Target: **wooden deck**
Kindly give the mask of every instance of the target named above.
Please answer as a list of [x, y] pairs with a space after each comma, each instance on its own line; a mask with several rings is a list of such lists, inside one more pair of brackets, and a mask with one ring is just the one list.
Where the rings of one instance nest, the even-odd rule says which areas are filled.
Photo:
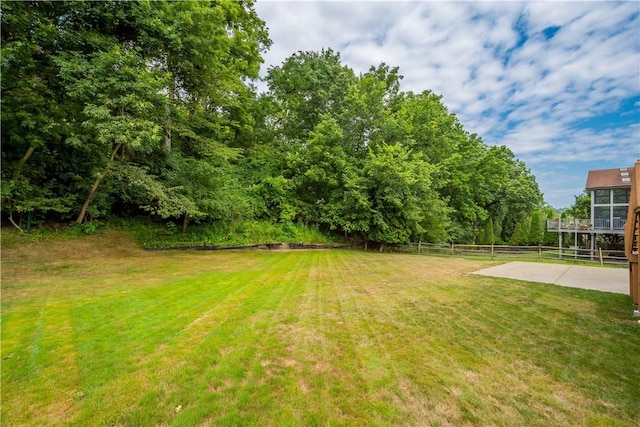
[[547, 219], [547, 230], [550, 232], [576, 233], [601, 234], [624, 234], [624, 225], [626, 221], [619, 218], [614, 218], [613, 221], [609, 220], [597, 220], [592, 221], [588, 219], [566, 218], [561, 220]]
[[638, 308], [639, 309], [634, 311], [634, 315], [640, 315], [640, 254], [639, 256], [640, 248], [640, 160], [637, 160], [634, 166], [632, 174], [632, 185], [628, 215], [629, 221], [626, 227], [625, 234], [625, 253], [629, 262], [629, 282], [630, 294]]

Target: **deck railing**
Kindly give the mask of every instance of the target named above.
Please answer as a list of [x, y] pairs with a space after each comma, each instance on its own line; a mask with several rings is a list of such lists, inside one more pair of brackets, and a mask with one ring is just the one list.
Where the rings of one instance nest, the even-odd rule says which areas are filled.
[[610, 219], [595, 219], [592, 221], [588, 219], [567, 218], [559, 219], [547, 219], [547, 231], [555, 231], [562, 230], [560, 231], [601, 230], [611, 230], [620, 231], [624, 230], [625, 219], [614, 217], [612, 222]]
[[595, 219], [594, 222], [593, 228], [597, 230], [603, 229], [606, 230], [623, 230], [626, 220], [619, 218], [614, 217], [612, 221], [609, 219]]

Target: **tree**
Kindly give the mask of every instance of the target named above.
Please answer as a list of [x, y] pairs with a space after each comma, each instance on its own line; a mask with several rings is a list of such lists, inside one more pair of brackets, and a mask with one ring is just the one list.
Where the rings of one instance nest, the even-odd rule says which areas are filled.
[[216, 1], [178, 2], [2, 2], [2, 108], [3, 164], [2, 209], [18, 227], [12, 215], [36, 211], [50, 218], [67, 219], [75, 212], [78, 223], [98, 216], [147, 214], [162, 219], [181, 220], [185, 231], [191, 222], [234, 221], [247, 216], [284, 222], [298, 219], [342, 234], [386, 244], [411, 240], [462, 241], [508, 239], [540, 205], [542, 198], [533, 176], [507, 147], [488, 147], [477, 135], [469, 134], [437, 95], [427, 90], [419, 94], [401, 92], [399, 68], [382, 63], [357, 76], [341, 63], [339, 54], [329, 49], [318, 52], [298, 52], [267, 72], [268, 93], [259, 96], [251, 81], [257, 77], [262, 53], [270, 44], [264, 23], [258, 18], [251, 1]]
[[361, 75], [352, 82], [339, 115], [339, 122], [344, 132], [344, 141], [345, 149], [352, 155], [362, 159], [367, 153], [367, 149], [383, 144], [394, 144], [404, 142], [394, 130], [392, 115], [394, 104], [398, 97], [399, 84], [402, 77], [398, 73], [398, 68], [391, 68], [383, 63], [376, 67], [372, 66], [368, 72]]
[[[249, 112], [253, 95], [247, 81], [257, 78], [262, 52], [270, 43], [264, 23], [258, 18], [251, 1], [238, 1], [132, 2], [2, 2], [2, 99], [3, 179], [11, 181], [3, 187], [3, 210], [21, 212], [29, 209], [52, 210], [63, 213], [78, 208], [77, 222], [83, 221], [88, 211], [108, 215], [122, 193], [112, 190], [126, 182], [147, 182], [143, 187], [176, 199], [195, 198], [189, 203], [179, 203], [175, 206], [203, 206], [200, 196], [215, 189], [194, 187], [220, 184], [210, 180], [193, 180], [189, 170], [178, 166], [192, 158], [195, 165], [207, 161], [212, 168], [230, 167], [228, 146], [238, 146], [240, 139], [249, 140], [254, 120]], [[145, 210], [147, 199], [139, 186], [126, 194], [140, 196], [138, 207]], [[118, 169], [118, 185], [105, 185], [104, 181]], [[172, 189], [178, 180], [184, 190], [181, 196]]]
[[358, 163], [358, 159], [348, 152], [348, 147], [345, 150], [344, 133], [335, 120], [324, 114], [322, 120], [311, 133], [303, 152], [300, 172], [301, 176], [298, 180], [297, 192], [302, 215], [309, 221], [326, 225], [332, 230], [336, 230], [340, 228], [342, 222], [341, 218], [344, 213], [342, 204], [345, 190], [347, 185], [346, 180]]
[[116, 160], [125, 158], [129, 150], [150, 153], [160, 140], [161, 132], [160, 126], [148, 117], [157, 115], [157, 108], [163, 109], [164, 97], [159, 93], [163, 83], [158, 75], [146, 67], [142, 58], [134, 51], [123, 50], [119, 45], [115, 45], [110, 50], [98, 52], [87, 57], [77, 54], [62, 55], [56, 59], [69, 96], [85, 106], [76, 118], [83, 132], [69, 136], [68, 140], [70, 144], [83, 144], [92, 145], [97, 152], [103, 152], [104, 162], [99, 168], [76, 220], [78, 224], [83, 222], [90, 203], [102, 180], [108, 175]]
[[[481, 228], [491, 218], [496, 238], [509, 239], [516, 223], [524, 221], [541, 204], [542, 196], [532, 174], [506, 147], [489, 147], [476, 135], [466, 133], [457, 119], [442, 103], [440, 97], [429, 91], [417, 94], [399, 92], [400, 70], [382, 64], [357, 77], [348, 69], [342, 66], [338, 54], [324, 50], [318, 53], [300, 52], [287, 59], [282, 66], [270, 68], [268, 79], [271, 112], [267, 119], [270, 142], [281, 148], [283, 175], [294, 182], [299, 202], [298, 216], [306, 220], [348, 233], [363, 233], [373, 239], [388, 242], [403, 240], [387, 220], [391, 218], [389, 206], [381, 206], [371, 186], [394, 188], [390, 183], [381, 184], [379, 176], [370, 172], [373, 168], [382, 176], [390, 171], [384, 169], [378, 156], [389, 156], [390, 147], [397, 147], [399, 155], [393, 160], [401, 168], [411, 168], [417, 158], [428, 167], [428, 200], [434, 199], [430, 210], [420, 210], [423, 219], [416, 227], [408, 226], [409, 234], [415, 237], [424, 230], [433, 230], [433, 238], [457, 241], [473, 241]], [[396, 218], [396, 224], [405, 224], [412, 214], [403, 219]], [[404, 159], [399, 152], [411, 153]]]
[[529, 231], [527, 239], [527, 243], [531, 245], [538, 245], [542, 243], [544, 230], [546, 229], [546, 222], [544, 225], [541, 217], [542, 213], [539, 209], [533, 212], [530, 220], [530, 224]]
[[[65, 7], [61, 4], [46, 2], [18, 2], [7, 1], [0, 3], [0, 14], [2, 35], [1, 52], [2, 77], [1, 81], [2, 133], [2, 209], [7, 212], [9, 220], [20, 229], [13, 219], [13, 212], [23, 213], [32, 211], [67, 213], [74, 198], [56, 194], [58, 182], [43, 177], [52, 150], [63, 140], [67, 125], [65, 121], [68, 112], [63, 94], [58, 91], [56, 85], [56, 67], [52, 60], [52, 53], [56, 52], [57, 38], [55, 11]], [[32, 168], [28, 164], [34, 157], [43, 154]]]
[[[440, 241], [445, 234], [446, 220], [442, 219], [444, 207], [431, 187], [430, 175], [432, 168], [417, 155], [411, 155], [407, 149], [399, 145], [383, 145], [377, 149], [370, 149], [368, 160], [364, 168], [364, 174], [367, 179], [368, 192], [371, 205], [371, 217], [367, 240], [384, 243], [406, 243], [412, 238], [422, 238], [432, 241]], [[423, 224], [429, 224], [429, 229], [424, 229]]]
[[523, 226], [521, 222], [517, 222], [514, 228], [514, 230], [509, 240], [509, 244], [515, 246], [521, 245], [526, 243], [525, 237], [525, 233], [523, 229]]
[[[455, 114], [449, 112], [447, 108], [442, 102], [442, 97], [428, 90], [419, 94], [409, 93], [403, 94], [402, 101], [396, 114], [400, 129], [404, 130], [403, 138], [409, 146], [423, 153], [426, 160], [434, 164], [440, 164], [446, 162], [452, 155], [461, 154], [460, 149], [468, 136], [464, 131]], [[476, 140], [469, 140], [472, 145]]]
[[484, 226], [478, 240], [478, 244], [495, 244], [495, 239], [493, 221], [490, 217], [487, 222]]
[[590, 218], [591, 214], [591, 194], [585, 190], [582, 194], [574, 196], [574, 201], [573, 205], [564, 212], [564, 216], [582, 219], [586, 219]]
[[522, 161], [515, 159], [514, 153], [505, 146], [488, 148], [478, 173], [483, 179], [488, 193], [486, 208], [489, 214], [493, 218], [497, 236], [504, 241], [510, 241], [515, 231], [516, 224], [520, 223], [520, 230], [522, 234], [526, 218], [531, 216], [533, 212], [541, 207], [543, 198], [535, 178]]
[[[172, 150], [174, 130], [189, 128], [190, 115], [197, 111], [217, 112], [209, 115], [208, 119], [218, 123], [221, 128], [229, 131], [224, 137], [237, 136], [252, 118], [244, 112], [242, 101], [247, 101], [248, 89], [244, 80], [257, 78], [262, 59], [260, 55], [270, 44], [266, 28], [255, 12], [252, 1], [223, 1], [158, 2], [151, 7], [147, 3], [144, 10], [145, 22], [150, 22], [153, 29], [143, 41], [148, 47], [152, 61], [168, 76], [165, 90], [170, 101], [166, 113], [164, 142], [167, 150]], [[203, 109], [189, 107], [193, 103], [202, 105]]]
[[331, 49], [323, 49], [319, 52], [299, 52], [286, 59], [281, 66], [269, 68], [266, 80], [272, 100], [278, 109], [270, 120], [278, 132], [287, 143], [306, 140], [308, 135], [319, 123], [323, 114], [330, 114], [333, 118], [342, 108], [346, 97], [355, 78], [353, 71], [340, 63], [340, 55]]
[[252, 187], [252, 191], [258, 200], [256, 218], [267, 218], [277, 222], [291, 222], [295, 217], [296, 213], [295, 202], [293, 194], [291, 181], [280, 175], [278, 176], [266, 176], [257, 184]]
[[[543, 241], [543, 245], [550, 246], [558, 246], [559, 242], [559, 233], [555, 232], [550, 232], [546, 226], [546, 222], [545, 220], [544, 228]], [[557, 219], [557, 216], [555, 210], [549, 206], [546, 206], [543, 210], [544, 216], [546, 220], [551, 219]]]

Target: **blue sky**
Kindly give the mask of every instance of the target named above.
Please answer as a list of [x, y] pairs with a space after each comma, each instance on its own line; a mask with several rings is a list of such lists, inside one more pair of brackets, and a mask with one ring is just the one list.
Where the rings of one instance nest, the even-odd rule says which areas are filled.
[[418, 92], [428, 89], [443, 96], [443, 102], [456, 114], [466, 130], [481, 136], [485, 143], [508, 146], [534, 173], [547, 202], [556, 208], [571, 206], [575, 195], [583, 192], [588, 170], [630, 166], [640, 157], [640, 2], [495, 2], [283, 1], [257, 0], [256, 10], [268, 27], [273, 46], [264, 54], [263, 77], [269, 66], [278, 65], [295, 52], [331, 48], [340, 53], [343, 63], [359, 74], [382, 62], [399, 67], [403, 77], [402, 90]]

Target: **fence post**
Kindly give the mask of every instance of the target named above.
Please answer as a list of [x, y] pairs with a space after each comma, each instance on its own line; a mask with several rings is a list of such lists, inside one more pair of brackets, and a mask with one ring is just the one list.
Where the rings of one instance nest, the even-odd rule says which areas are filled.
[[418, 246], [418, 254], [421, 254], [421, 241], [419, 241]]
[[491, 243], [491, 260], [495, 259], [494, 258], [494, 243]]
[[454, 256], [455, 254], [454, 247], [454, 243], [451, 243], [451, 255]]
[[541, 244], [538, 244], [538, 250], [539, 260], [543, 259], [542, 258], [542, 255]]
[[603, 260], [602, 251], [600, 247], [598, 248], [599, 254], [600, 265], [603, 266]]

